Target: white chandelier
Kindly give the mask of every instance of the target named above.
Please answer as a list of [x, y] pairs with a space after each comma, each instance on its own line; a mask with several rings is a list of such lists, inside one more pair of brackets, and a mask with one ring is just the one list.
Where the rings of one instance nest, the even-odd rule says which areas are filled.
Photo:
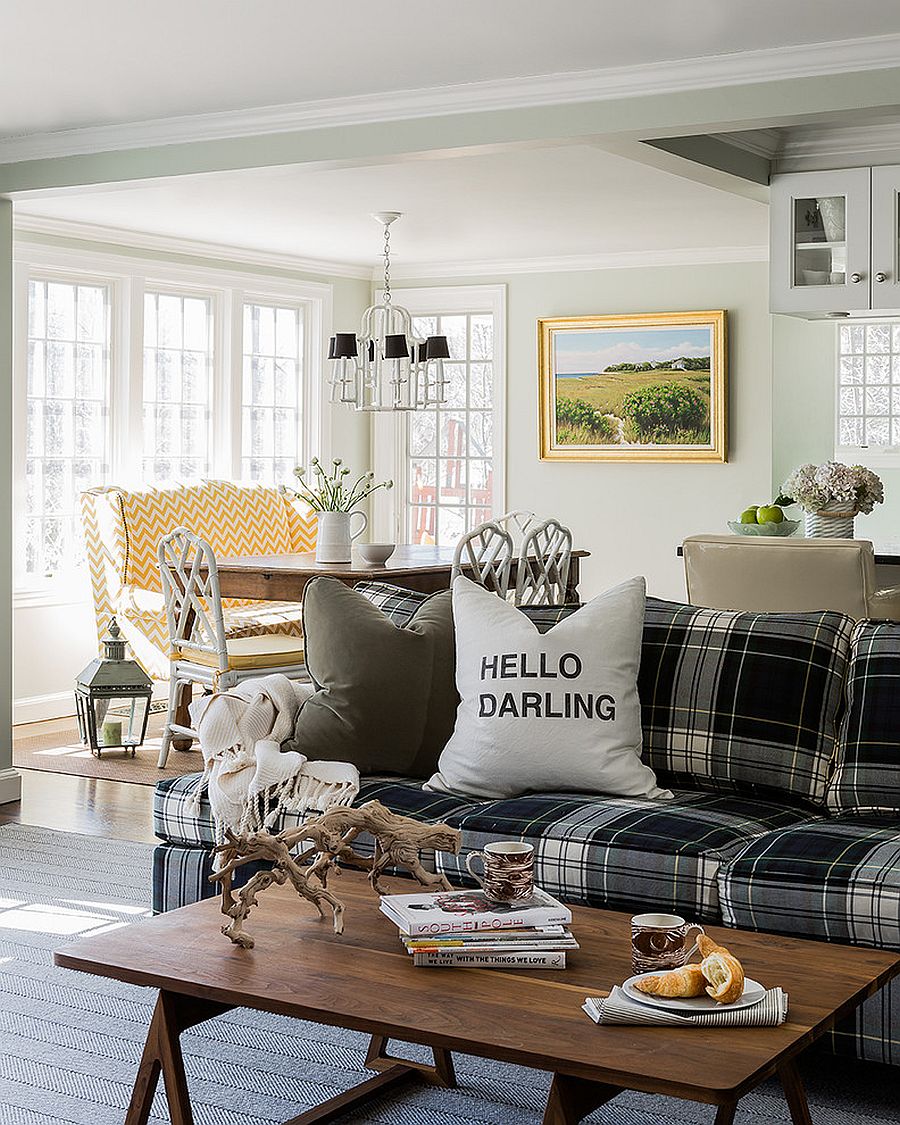
[[331, 402], [347, 404], [360, 411], [409, 411], [425, 408], [445, 400], [447, 381], [444, 376], [443, 361], [450, 356], [446, 335], [435, 335], [423, 338], [413, 335], [411, 315], [408, 310], [392, 303], [390, 280], [390, 225], [402, 215], [397, 212], [380, 212], [372, 215], [384, 227], [384, 289], [381, 303], [366, 308], [359, 333], [339, 332], [330, 338], [328, 356], [332, 366], [329, 382]]

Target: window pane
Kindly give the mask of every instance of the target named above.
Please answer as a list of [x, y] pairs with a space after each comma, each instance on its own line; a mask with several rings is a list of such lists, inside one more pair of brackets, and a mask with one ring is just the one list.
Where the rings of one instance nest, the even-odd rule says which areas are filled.
[[898, 445], [900, 434], [900, 332], [895, 324], [867, 324], [841, 325], [838, 329], [838, 432], [837, 443], [839, 447], [856, 447], [870, 445]]
[[302, 336], [302, 312], [297, 308], [248, 302], [244, 307], [243, 328], [243, 364], [241, 421], [242, 475], [247, 480], [269, 484], [287, 483], [300, 457], [301, 418], [299, 384], [301, 372]]
[[27, 576], [48, 576], [77, 566], [83, 558], [78, 503], [79, 493], [104, 482], [108, 469], [107, 405], [109, 384], [110, 294], [106, 286], [31, 279], [28, 286], [28, 316], [25, 459], [25, 532], [18, 559]]
[[493, 366], [494, 317], [489, 313], [414, 317], [414, 331], [421, 337], [437, 332], [447, 335], [452, 358], [443, 365], [448, 384], [446, 401], [426, 410], [410, 413], [407, 426], [407, 468], [406, 525], [409, 542], [452, 545], [464, 531], [489, 518], [493, 508]]
[[148, 291], [145, 295], [143, 408], [144, 426], [144, 479], [149, 484], [177, 481], [187, 483], [207, 477], [210, 471], [210, 428], [213, 358], [213, 307], [211, 298]]

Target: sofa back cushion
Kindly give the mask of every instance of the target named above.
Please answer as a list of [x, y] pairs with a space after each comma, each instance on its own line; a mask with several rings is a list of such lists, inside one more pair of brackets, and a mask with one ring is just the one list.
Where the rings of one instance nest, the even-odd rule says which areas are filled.
[[639, 681], [645, 761], [659, 774], [660, 784], [693, 785], [716, 790], [778, 795], [823, 804], [842, 716], [844, 683], [848, 668], [852, 622], [846, 615], [829, 611], [799, 614], [718, 611], [647, 598]]
[[847, 709], [842, 725], [835, 772], [827, 791], [827, 806], [836, 812], [853, 811], [874, 812], [900, 815], [900, 622], [867, 620], [858, 622], [853, 630], [847, 688]]
[[205, 481], [198, 485], [118, 492], [123, 527], [126, 541], [123, 580], [126, 585], [146, 590], [161, 591], [156, 547], [162, 536], [183, 525], [209, 542], [217, 556], [285, 553], [305, 548], [294, 545], [289, 501], [273, 488], [239, 485], [222, 481]]

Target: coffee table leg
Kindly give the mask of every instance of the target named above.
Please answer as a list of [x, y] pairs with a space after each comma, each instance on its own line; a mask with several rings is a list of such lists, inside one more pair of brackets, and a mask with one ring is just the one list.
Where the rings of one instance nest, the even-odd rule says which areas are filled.
[[804, 1086], [795, 1060], [790, 1060], [779, 1067], [778, 1071], [790, 1112], [793, 1125], [812, 1125], [812, 1120], [809, 1109]]
[[452, 1089], [456, 1084], [455, 1073], [451, 1053], [445, 1049], [431, 1048], [434, 1061], [433, 1065], [411, 1061], [388, 1053], [386, 1048], [389, 1042], [389, 1037], [372, 1035], [365, 1060], [365, 1067], [382, 1072], [392, 1067], [400, 1065], [415, 1071], [421, 1079], [429, 1084]]
[[194, 1125], [180, 1042], [180, 1034], [188, 1028], [229, 1010], [230, 1006], [164, 991], [160, 991], [148, 1033], [124, 1125], [147, 1125], [160, 1074], [163, 1076], [171, 1125]]
[[715, 1125], [733, 1125], [737, 1106], [737, 1102], [734, 1102], [718, 1106], [715, 1122]]
[[604, 1104], [623, 1091], [620, 1087], [556, 1073], [553, 1077], [543, 1120], [543, 1125], [575, 1125], [596, 1108]]

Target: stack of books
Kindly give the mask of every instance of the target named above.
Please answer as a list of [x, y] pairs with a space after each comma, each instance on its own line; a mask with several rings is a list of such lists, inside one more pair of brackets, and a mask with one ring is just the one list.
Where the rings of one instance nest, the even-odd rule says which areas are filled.
[[510, 905], [494, 903], [479, 890], [410, 894], [384, 895], [380, 901], [380, 910], [399, 927], [401, 940], [418, 967], [479, 967], [522, 969], [565, 969], [567, 951], [579, 948], [569, 928], [571, 911], [543, 890], [535, 889], [534, 896], [524, 904]]

